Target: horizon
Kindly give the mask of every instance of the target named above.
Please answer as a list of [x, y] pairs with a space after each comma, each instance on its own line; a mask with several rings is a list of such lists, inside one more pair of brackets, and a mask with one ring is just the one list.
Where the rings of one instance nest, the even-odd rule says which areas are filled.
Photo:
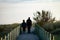
[[58, 0], [54, 0], [56, 1], [52, 0], [54, 1], [50, 0], [46, 1], [48, 0], [43, 1], [45, 0], [39, 0], [41, 1], [37, 0], [14, 0], [16, 1], [12, 0], [7, 0], [9, 1], [5, 0], [5, 1], [0, 0], [0, 16], [1, 20], [0, 18], [0, 24], [8, 24], [17, 23], [21, 23], [23, 19], [27, 20], [29, 16], [30, 18], [31, 16], [32, 21], [33, 19], [33, 13], [36, 13], [36, 11], [40, 11], [41, 12], [43, 10], [50, 11], [52, 15], [52, 17], [56, 17], [56, 20], [60, 20], [60, 13], [59, 15], [60, 11], [60, 1]]

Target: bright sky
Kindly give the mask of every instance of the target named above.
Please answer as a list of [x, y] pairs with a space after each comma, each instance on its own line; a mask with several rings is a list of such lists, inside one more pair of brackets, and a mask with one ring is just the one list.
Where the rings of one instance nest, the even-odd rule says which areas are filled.
[[32, 21], [33, 19], [33, 13], [37, 12], [35, 11], [47, 10], [51, 12], [53, 17], [57, 17], [56, 18], [58, 21], [60, 18], [60, 0], [0, 0], [0, 24], [9, 24], [18, 22], [21, 23], [24, 18], [25, 20], [29, 17], [31, 17]]

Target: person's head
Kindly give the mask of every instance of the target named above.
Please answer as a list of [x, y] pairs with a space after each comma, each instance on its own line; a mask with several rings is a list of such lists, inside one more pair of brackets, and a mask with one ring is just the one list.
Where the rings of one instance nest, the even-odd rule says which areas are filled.
[[22, 21], [25, 22], [25, 20]]
[[30, 17], [27, 18], [30, 19]]

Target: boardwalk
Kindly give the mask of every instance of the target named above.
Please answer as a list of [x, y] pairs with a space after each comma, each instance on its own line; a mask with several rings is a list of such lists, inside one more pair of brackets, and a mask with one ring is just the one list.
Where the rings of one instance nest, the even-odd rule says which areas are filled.
[[19, 40], [39, 40], [37, 36], [33, 34], [22, 34], [16, 39]]
[[17, 40], [39, 40], [39, 38], [35, 35], [32, 33], [34, 29], [32, 26], [31, 31], [32, 32], [28, 34], [26, 29], [26, 33], [22, 33], [22, 34], [18, 36]]

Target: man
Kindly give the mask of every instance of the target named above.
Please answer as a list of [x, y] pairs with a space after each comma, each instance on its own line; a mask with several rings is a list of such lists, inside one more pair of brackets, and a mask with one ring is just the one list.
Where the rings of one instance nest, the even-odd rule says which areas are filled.
[[32, 25], [32, 21], [31, 21], [30, 17], [28, 18], [26, 24], [27, 22], [28, 33], [30, 33], [30, 30]]

